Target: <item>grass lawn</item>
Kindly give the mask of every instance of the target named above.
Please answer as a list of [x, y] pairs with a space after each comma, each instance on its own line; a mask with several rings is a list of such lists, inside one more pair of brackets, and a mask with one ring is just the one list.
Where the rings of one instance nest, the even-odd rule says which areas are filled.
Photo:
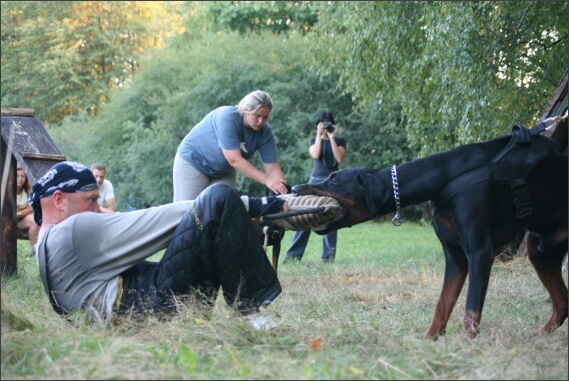
[[[551, 316], [549, 297], [526, 258], [494, 263], [482, 319], [480, 336], [471, 341], [460, 331], [466, 287], [463, 291], [447, 327], [447, 335], [435, 341], [424, 338], [441, 289], [444, 269], [444, 257], [432, 227], [409, 223], [396, 227], [387, 222], [369, 222], [339, 231], [336, 262], [321, 263], [322, 237], [313, 232], [302, 262], [280, 264], [278, 271], [283, 288], [282, 293], [265, 311], [281, 323], [279, 327], [269, 332], [256, 332], [224, 304], [221, 295], [211, 316], [205, 316], [190, 303], [171, 320], [161, 321], [153, 317], [140, 321], [125, 319], [111, 329], [62, 320], [50, 307], [27, 241], [19, 241], [18, 276], [2, 276], [1, 379], [415, 379], [550, 379], [568, 380], [568, 322], [551, 335], [543, 337], [530, 336]], [[282, 244], [281, 262], [293, 233], [287, 232]]]

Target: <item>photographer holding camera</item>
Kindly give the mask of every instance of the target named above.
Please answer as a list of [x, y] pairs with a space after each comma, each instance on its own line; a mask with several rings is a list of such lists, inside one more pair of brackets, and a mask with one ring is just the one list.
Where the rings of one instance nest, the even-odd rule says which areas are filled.
[[[339, 169], [338, 165], [343, 161], [346, 153], [346, 139], [335, 136], [337, 129], [334, 118], [331, 112], [323, 111], [318, 116], [316, 120], [316, 137], [310, 139], [309, 146], [309, 152], [314, 160], [314, 166], [308, 183], [316, 183], [324, 180], [333, 172]], [[311, 233], [310, 229], [305, 231], [296, 231], [293, 236], [290, 246], [285, 257], [284, 262], [291, 260], [301, 260], [308, 242]], [[332, 231], [323, 236], [323, 249], [321, 257], [323, 262], [331, 262], [335, 259], [337, 239], [337, 231]]]

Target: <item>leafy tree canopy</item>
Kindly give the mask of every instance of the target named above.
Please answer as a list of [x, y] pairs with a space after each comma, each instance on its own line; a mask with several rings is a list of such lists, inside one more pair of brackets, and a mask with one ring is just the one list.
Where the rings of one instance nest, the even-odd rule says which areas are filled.
[[[102, 161], [109, 166], [109, 179], [115, 179], [118, 197], [126, 197], [118, 202], [137, 208], [172, 201], [172, 164], [176, 149], [183, 137], [210, 111], [219, 106], [237, 104], [242, 97], [253, 90], [262, 89], [271, 93], [275, 106], [270, 121], [276, 134], [280, 158], [290, 183], [306, 182], [312, 165], [306, 149], [308, 139], [313, 133], [312, 122], [318, 112], [329, 108], [339, 115], [349, 116], [352, 105], [350, 97], [334, 94], [335, 84], [330, 80], [323, 80], [302, 63], [303, 56], [308, 53], [307, 40], [299, 36], [287, 39], [275, 35], [243, 37], [235, 32], [217, 34], [186, 45], [184, 49], [165, 49], [143, 61], [144, 70], [138, 73], [129, 86], [116, 92], [97, 118], [70, 118], [52, 133], [59, 146], [65, 146], [69, 156], [85, 162]], [[243, 192], [258, 195], [265, 193], [258, 184], [240, 176], [238, 188]], [[86, 132], [80, 139], [71, 133], [79, 123]]]
[[294, 31], [304, 34], [312, 29], [318, 18], [312, 2], [300, 1], [213, 1], [207, 3], [203, 8], [207, 26], [209, 31], [219, 31], [223, 30], [236, 31], [242, 34], [249, 32], [255, 32], [259, 33], [268, 32], [279, 34]]
[[518, 123], [531, 126], [540, 115], [567, 68], [567, 49], [568, 11], [567, 2], [549, 1], [513, 2], [491, 1], [474, 2], [420, 1], [359, 2], [344, 1], [322, 4], [314, 34], [314, 55], [317, 66], [322, 73], [338, 72], [340, 76], [339, 86], [359, 99], [358, 103], [364, 105], [370, 102], [386, 103], [399, 102], [408, 121], [407, 128], [411, 146], [423, 155], [451, 148], [456, 145], [487, 139], [508, 131], [511, 126]]
[[[313, 163], [307, 152], [308, 140], [314, 133], [314, 119], [320, 110], [332, 110], [340, 128], [339, 134], [348, 139], [348, 154], [341, 167], [384, 167], [474, 141], [484, 140], [506, 132], [515, 123], [531, 125], [542, 111], [567, 67], [567, 2], [339, 2], [2, 2], [2, 107], [33, 107], [66, 157], [89, 165], [99, 160], [109, 167], [109, 179], [115, 184], [120, 209], [139, 208], [171, 201], [171, 167], [177, 146], [188, 131], [214, 107], [236, 103], [251, 90], [264, 89], [272, 95], [275, 106], [270, 122], [275, 130], [279, 155], [290, 184], [306, 182]], [[239, 190], [256, 196], [265, 192], [260, 185], [238, 175]]]
[[108, 98], [110, 89], [124, 86], [138, 70], [140, 52], [150, 47], [164, 46], [171, 34], [182, 31], [180, 19], [170, 2], [120, 1], [3, 1], [1, 9], [2, 31], [1, 79], [3, 107], [27, 107], [36, 109], [38, 118], [46, 123], [59, 122], [66, 116], [84, 112], [94, 116], [100, 107]]

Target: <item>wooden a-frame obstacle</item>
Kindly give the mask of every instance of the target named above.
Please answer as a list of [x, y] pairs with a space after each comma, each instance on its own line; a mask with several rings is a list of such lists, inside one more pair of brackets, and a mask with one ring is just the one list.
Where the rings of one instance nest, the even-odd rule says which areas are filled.
[[16, 165], [19, 163], [31, 184], [44, 174], [55, 164], [66, 159], [59, 151], [44, 127], [39, 120], [34, 117], [35, 113], [34, 109], [1, 108], [1, 164], [0, 168], [1, 188], [1, 220], [2, 230], [0, 254], [0, 274], [15, 274], [17, 270], [17, 239], [16, 196]]

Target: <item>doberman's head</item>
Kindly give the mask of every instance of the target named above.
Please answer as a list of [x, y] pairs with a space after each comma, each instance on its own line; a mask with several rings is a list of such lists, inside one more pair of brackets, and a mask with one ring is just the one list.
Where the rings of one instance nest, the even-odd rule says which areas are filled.
[[318, 234], [322, 235], [334, 230], [352, 226], [356, 224], [370, 220], [378, 216], [378, 209], [371, 198], [374, 189], [377, 184], [377, 171], [369, 168], [352, 168], [348, 169], [344, 169], [334, 172], [325, 180], [319, 183], [295, 185], [292, 189], [294, 195], [299, 196], [310, 195], [331, 197], [337, 200], [342, 207], [341, 218], [325, 225], [320, 229], [314, 231]]

